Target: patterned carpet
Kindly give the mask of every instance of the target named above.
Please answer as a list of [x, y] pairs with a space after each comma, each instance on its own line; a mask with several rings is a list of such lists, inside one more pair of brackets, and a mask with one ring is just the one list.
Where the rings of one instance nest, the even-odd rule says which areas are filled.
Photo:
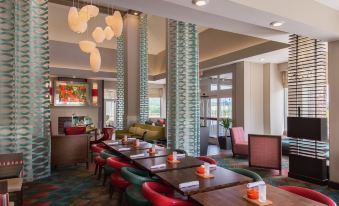
[[[75, 206], [104, 206], [117, 205], [118, 194], [116, 192], [112, 200], [109, 199], [108, 190], [108, 184], [104, 188], [101, 184], [93, 175], [93, 167], [89, 171], [84, 166], [78, 165], [80, 166], [75, 166], [60, 168], [57, 171], [53, 171], [50, 177], [24, 185], [24, 206], [64, 206], [68, 205]], [[274, 170], [248, 168], [248, 164], [247, 159], [234, 158], [224, 155], [216, 155], [212, 157], [217, 160], [219, 166], [227, 168], [232, 168], [237, 167], [246, 168], [256, 172], [262, 176], [266, 182], [275, 186], [284, 185], [295, 185], [310, 188], [316, 190], [329, 196], [339, 204], [339, 191], [327, 188], [326, 186], [321, 186], [313, 184], [287, 177], [288, 159], [284, 156], [282, 165], [283, 169], [282, 176], [279, 176], [279, 172]]]

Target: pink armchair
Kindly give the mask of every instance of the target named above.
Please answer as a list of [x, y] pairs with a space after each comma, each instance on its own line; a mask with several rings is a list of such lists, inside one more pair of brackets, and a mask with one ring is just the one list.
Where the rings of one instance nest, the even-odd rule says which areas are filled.
[[238, 155], [248, 155], [248, 143], [245, 138], [244, 131], [242, 127], [234, 127], [230, 129], [231, 139], [233, 156]]

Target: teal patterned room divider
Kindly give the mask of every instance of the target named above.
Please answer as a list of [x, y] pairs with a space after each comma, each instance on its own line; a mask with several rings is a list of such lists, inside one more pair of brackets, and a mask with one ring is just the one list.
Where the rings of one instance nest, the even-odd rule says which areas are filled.
[[142, 14], [140, 17], [139, 24], [139, 57], [140, 67], [139, 74], [140, 72], [139, 86], [140, 84], [139, 90], [140, 88], [139, 95], [139, 114], [138, 121], [142, 123], [146, 122], [148, 120], [149, 112], [148, 86], [148, 19], [146, 14]]
[[116, 62], [117, 76], [117, 96], [116, 117], [116, 128], [119, 130], [125, 129], [124, 128], [126, 124], [124, 101], [125, 103], [125, 40], [124, 31], [121, 36], [117, 38]]
[[200, 153], [200, 116], [199, 71], [199, 51], [197, 25], [173, 20], [168, 20], [168, 33], [167, 37], [168, 49], [167, 87], [167, 133], [168, 147], [173, 149], [174, 148], [183, 149], [188, 152], [189, 155], [198, 156]]
[[30, 181], [48, 176], [50, 175], [50, 121], [49, 98], [49, 53], [48, 30], [48, 0], [0, 0], [0, 110], [0, 153], [22, 152], [24, 155], [24, 176], [26, 181]]

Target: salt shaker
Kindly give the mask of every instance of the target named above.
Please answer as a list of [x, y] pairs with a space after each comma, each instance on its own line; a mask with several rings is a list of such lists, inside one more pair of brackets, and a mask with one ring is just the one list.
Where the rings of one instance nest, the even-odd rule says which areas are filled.
[[262, 203], [266, 202], [266, 184], [262, 184], [258, 186], [259, 192], [259, 202], [263, 202]]
[[173, 151], [173, 161], [177, 161], [177, 152], [175, 151]]
[[207, 177], [210, 175], [210, 164], [208, 163], [204, 163], [204, 172], [205, 170], [204, 176]]

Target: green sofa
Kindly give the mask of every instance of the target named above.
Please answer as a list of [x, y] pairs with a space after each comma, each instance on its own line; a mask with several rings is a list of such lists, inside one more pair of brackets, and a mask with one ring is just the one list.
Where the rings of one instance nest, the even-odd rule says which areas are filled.
[[150, 142], [154, 141], [165, 140], [165, 127], [149, 125], [147, 124], [134, 123], [128, 130], [116, 130], [116, 137], [119, 138], [119, 139], [124, 137], [124, 135], [125, 135], [138, 138]]

